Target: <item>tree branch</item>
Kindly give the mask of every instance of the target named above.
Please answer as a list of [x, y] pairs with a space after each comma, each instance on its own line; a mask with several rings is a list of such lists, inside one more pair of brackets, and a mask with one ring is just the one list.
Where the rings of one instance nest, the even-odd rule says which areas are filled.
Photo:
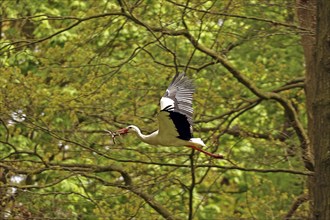
[[[127, 172], [117, 167], [115, 169], [111, 168], [109, 169], [112, 170], [117, 171], [121, 173], [124, 179], [125, 177], [130, 179], [130, 181], [129, 182], [125, 181], [125, 185], [115, 184], [109, 182], [99, 177], [94, 176], [87, 174], [82, 175], [86, 177], [87, 177], [91, 179], [95, 179], [99, 181], [106, 186], [110, 186], [128, 190], [140, 197], [156, 211], [166, 219], [173, 220], [177, 219], [176, 217], [172, 215], [172, 213], [159, 203], [149, 194], [144, 192], [134, 185], [133, 184]], [[98, 171], [106, 172], [104, 171], [108, 169], [102, 169]]]
[[285, 214], [284, 220], [288, 220], [292, 218], [294, 214], [299, 207], [301, 205], [305, 202], [309, 200], [309, 196], [305, 194], [301, 194], [303, 195], [298, 196], [292, 205], [290, 209], [286, 215]]
[[[4, 46], [0, 48], [0, 51], [12, 45], [18, 45], [14, 48], [17, 49], [39, 43], [50, 39], [58, 35], [75, 27], [81, 23], [85, 21], [97, 18], [111, 16], [121, 16], [125, 15], [119, 12], [110, 12], [112, 13], [107, 13], [95, 15], [83, 18], [73, 17], [63, 17], [66, 19], [72, 19], [77, 20], [77, 21], [67, 27], [60, 30], [48, 36], [35, 40], [29, 41], [31, 40], [21, 40], [9, 43]], [[51, 16], [48, 17], [52, 18]], [[23, 43], [25, 44], [20, 44]]]
[[[166, 219], [176, 219], [170, 211], [169, 211], [159, 203], [150, 195], [144, 192], [134, 185], [132, 179], [128, 173], [123, 169], [115, 165], [101, 166], [86, 164], [71, 164], [49, 163], [48, 167], [41, 168], [37, 170], [30, 171], [17, 169], [4, 163], [0, 163], [0, 167], [5, 168], [15, 173], [28, 175], [40, 173], [50, 170], [63, 171], [68, 171], [70, 174], [53, 182], [47, 184], [41, 185], [29, 185], [11, 184], [7, 184], [1, 187], [14, 187], [20, 189], [27, 189], [44, 188], [51, 187], [60, 183], [66, 179], [71, 178], [69, 177], [80, 175], [91, 179], [95, 179], [103, 183], [104, 185], [116, 187], [128, 190], [132, 192], [143, 199], [147, 203], [156, 211]], [[108, 182], [101, 178], [94, 175], [89, 175], [90, 172], [96, 173], [107, 172], [119, 172], [123, 178], [125, 184], [117, 184]]]
[[214, 15], [218, 15], [228, 17], [230, 17], [242, 19], [246, 19], [263, 22], [270, 23], [274, 25], [286, 27], [290, 28], [294, 28], [300, 30], [307, 31], [311, 31], [311, 30], [291, 24], [281, 22], [272, 20], [270, 19], [261, 18], [250, 16], [246, 16], [234, 14], [225, 13], [212, 11], [208, 10], [198, 9], [195, 7], [190, 7], [176, 2], [171, 0], [165, 0], [177, 6], [182, 7], [189, 10], [201, 13], [205, 13]]
[[193, 214], [194, 208], [193, 210], [194, 199], [194, 195], [193, 195], [196, 184], [195, 168], [194, 159], [195, 150], [193, 148], [189, 157], [190, 161], [190, 165], [191, 179], [191, 183], [189, 187], [188, 186], [189, 194], [189, 205], [188, 220], [192, 220], [193, 218]]

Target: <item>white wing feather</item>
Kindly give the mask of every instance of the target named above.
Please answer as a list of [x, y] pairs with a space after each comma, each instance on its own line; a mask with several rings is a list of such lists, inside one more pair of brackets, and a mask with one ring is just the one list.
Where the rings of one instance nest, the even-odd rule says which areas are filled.
[[170, 110], [180, 113], [186, 116], [190, 125], [194, 124], [193, 123], [192, 116], [193, 118], [193, 110], [192, 106], [193, 96], [195, 89], [191, 80], [186, 77], [184, 73], [180, 74], [177, 74], [174, 78], [166, 91], [166, 92], [160, 101], [161, 109], [162, 110], [167, 107], [170, 106]]

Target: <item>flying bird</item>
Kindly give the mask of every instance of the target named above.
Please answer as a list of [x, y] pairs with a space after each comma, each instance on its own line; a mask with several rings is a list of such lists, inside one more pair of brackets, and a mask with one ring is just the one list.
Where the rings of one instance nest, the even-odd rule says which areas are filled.
[[192, 109], [193, 94], [195, 90], [192, 80], [186, 77], [184, 72], [180, 74], [176, 74], [160, 101], [160, 105], [161, 111], [157, 114], [159, 129], [148, 135], [144, 135], [138, 127], [134, 125], [129, 125], [128, 127], [118, 130], [117, 133], [121, 135], [132, 132], [136, 133], [139, 139], [144, 142], [151, 145], [176, 146], [184, 146], [192, 148], [214, 158], [222, 159], [224, 155], [211, 153], [199, 148], [202, 147], [207, 147], [200, 138], [193, 138], [192, 132], [193, 118], [193, 107]]

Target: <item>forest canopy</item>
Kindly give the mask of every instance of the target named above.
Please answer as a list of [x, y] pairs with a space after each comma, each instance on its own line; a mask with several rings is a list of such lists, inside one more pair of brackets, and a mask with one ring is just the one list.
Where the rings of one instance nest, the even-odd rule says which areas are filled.
[[[29, 0], [2, 0], [1, 5], [0, 72], [0, 103], [0, 218], [61, 219], [210, 219], [262, 219], [307, 218], [308, 211], [306, 178], [312, 174], [312, 162], [307, 152], [307, 122], [304, 87], [304, 57], [299, 35], [309, 31], [299, 26], [294, 3], [288, 0], [260, 0], [174, 1], [170, 0], [152, 1], [138, 1]], [[194, 136], [202, 138], [207, 146], [204, 150], [225, 155], [225, 160], [217, 160], [186, 147], [167, 147], [146, 145], [133, 135], [113, 139], [106, 130], [113, 131], [131, 124], [139, 126], [145, 134], [157, 130], [157, 115], [159, 111], [159, 101], [175, 74], [183, 72], [192, 78], [196, 87], [194, 98]]]

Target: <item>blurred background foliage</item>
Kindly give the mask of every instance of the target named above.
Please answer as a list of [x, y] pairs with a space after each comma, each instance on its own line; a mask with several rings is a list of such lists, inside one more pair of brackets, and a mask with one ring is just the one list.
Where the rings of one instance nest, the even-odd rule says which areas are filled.
[[[1, 0], [0, 79], [0, 120], [0, 180], [1, 218], [102, 219], [162, 219], [161, 214], [138, 193], [133, 193], [134, 189], [146, 193], [178, 219], [236, 219], [240, 218], [257, 219], [279, 219], [286, 215], [296, 198], [305, 192], [306, 172], [302, 163], [298, 140], [289, 122], [284, 108], [274, 100], [262, 100], [234, 78], [217, 60], [196, 49], [187, 38], [150, 30], [144, 26], [176, 31], [186, 29], [199, 43], [225, 57], [238, 70], [264, 91], [277, 91], [294, 105], [302, 123], [306, 124], [303, 84], [304, 64], [297, 23], [294, 2], [287, 0], [269, 0], [167, 1], [57, 0]], [[157, 129], [156, 115], [159, 110], [159, 100], [174, 75], [183, 71], [195, 81], [196, 87], [194, 106], [194, 136], [203, 138], [208, 146], [207, 150], [224, 154], [227, 160], [215, 160], [184, 147], [171, 147], [149, 146], [141, 142], [133, 135], [118, 138], [115, 143], [104, 130], [114, 131], [130, 124], [137, 124], [146, 133]], [[303, 205], [294, 213], [297, 218], [307, 216], [307, 205]], [[127, 188], [122, 170], [132, 179], [132, 188]], [[132, 17], [122, 15], [123, 10]]]

